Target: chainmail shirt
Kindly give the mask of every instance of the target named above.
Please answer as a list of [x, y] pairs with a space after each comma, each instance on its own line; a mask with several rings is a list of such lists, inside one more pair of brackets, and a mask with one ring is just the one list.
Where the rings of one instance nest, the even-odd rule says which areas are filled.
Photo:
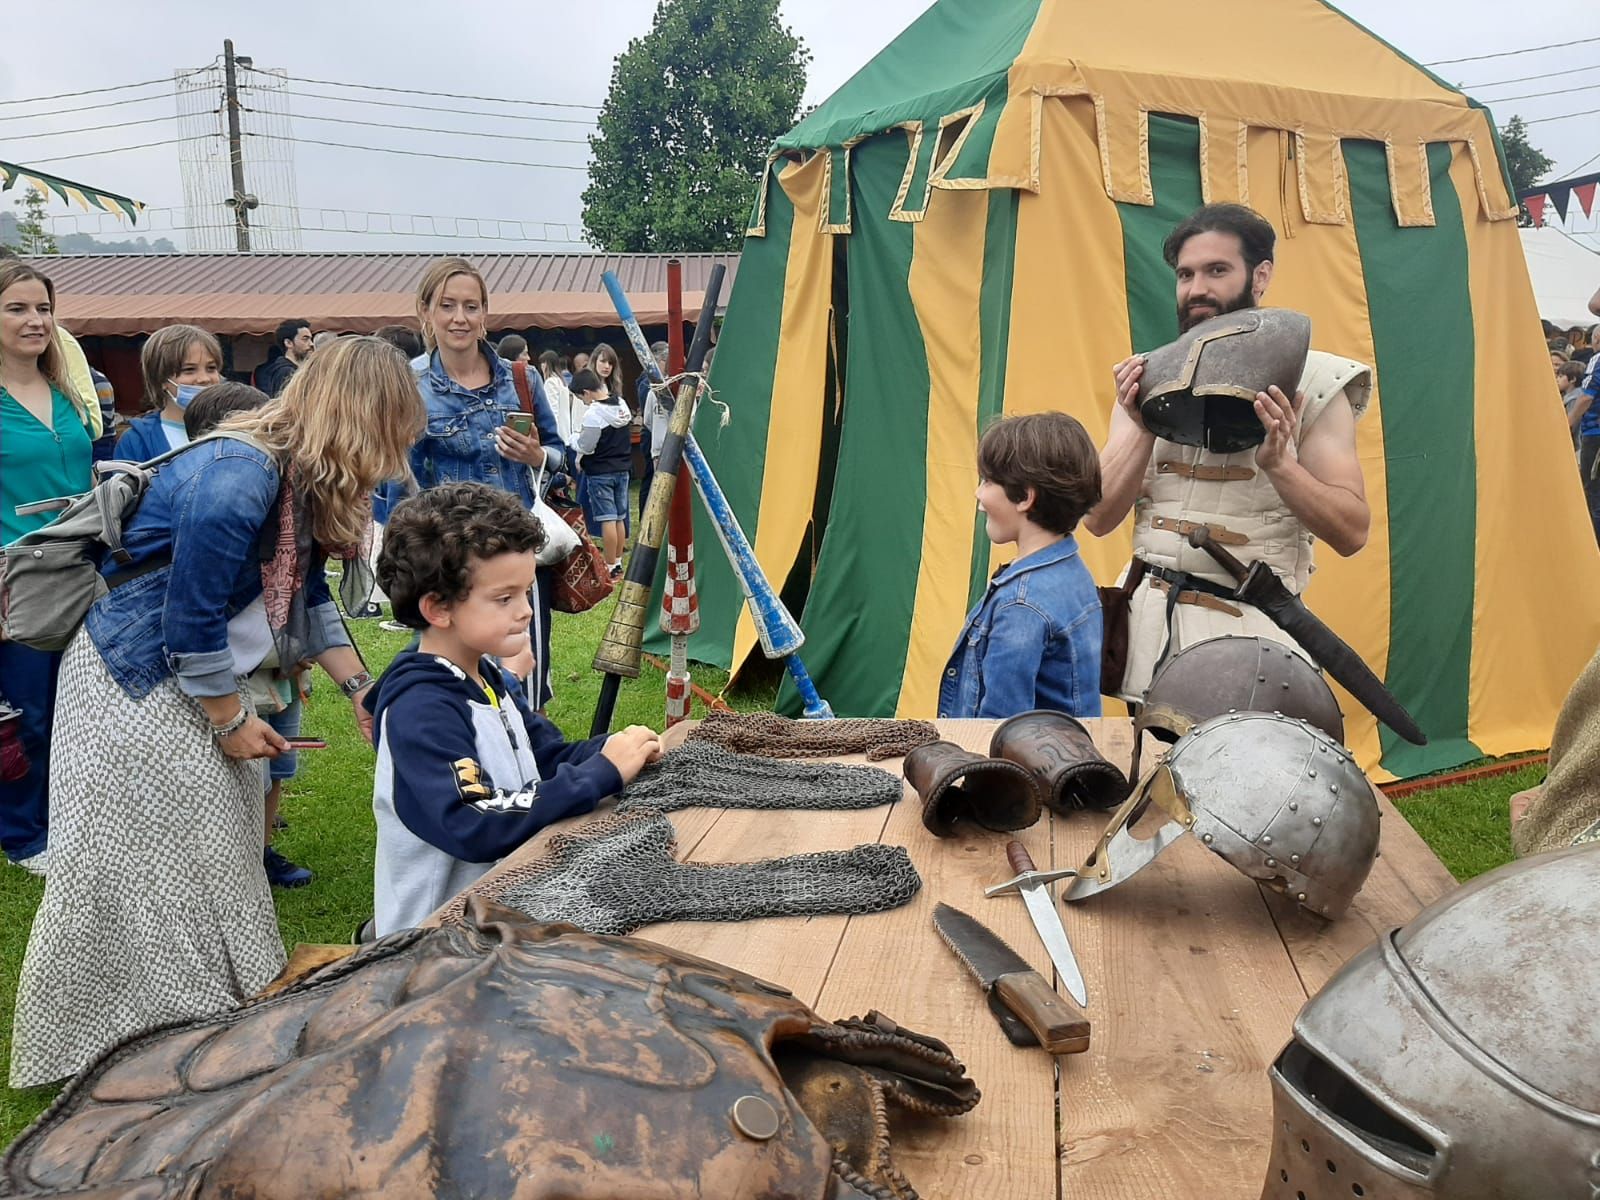
[[784, 762], [756, 755], [736, 754], [715, 743], [690, 741], [645, 768], [619, 795], [618, 812], [642, 810], [671, 811], [692, 807], [847, 810], [873, 807], [893, 802], [903, 795], [900, 778], [877, 766]]
[[843, 851], [811, 853], [755, 862], [719, 864], [682, 863], [675, 860], [676, 838], [671, 820], [655, 812], [604, 817], [550, 839], [544, 857], [482, 880], [458, 896], [441, 914], [444, 925], [463, 922], [467, 895], [478, 894], [545, 922], [569, 922], [590, 933], [625, 934], [644, 925], [676, 920], [737, 921], [761, 917], [791, 915], [866, 914], [904, 905], [920, 888], [921, 881], [904, 848], [871, 843]]
[[791, 719], [772, 713], [712, 713], [708, 714], [689, 735], [688, 742], [711, 741], [738, 752], [776, 758], [824, 758], [863, 752], [870, 761], [901, 757], [920, 746], [940, 740], [938, 730], [932, 722], [881, 718]]

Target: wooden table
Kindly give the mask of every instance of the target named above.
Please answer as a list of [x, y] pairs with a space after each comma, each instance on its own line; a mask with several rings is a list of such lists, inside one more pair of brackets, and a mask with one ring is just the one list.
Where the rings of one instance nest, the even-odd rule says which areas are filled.
[[[1082, 1198], [1214, 1200], [1259, 1196], [1269, 1152], [1271, 1109], [1266, 1069], [1286, 1041], [1300, 1006], [1353, 954], [1455, 885], [1450, 875], [1386, 798], [1379, 861], [1348, 915], [1331, 926], [1251, 882], [1191, 838], [1183, 838], [1131, 880], [1078, 904], [1057, 904], [1088, 986], [1093, 1033], [1089, 1052], [1058, 1059], [1005, 1041], [975, 984], [932, 928], [931, 911], [941, 899], [980, 918], [1049, 979], [1053, 968], [1018, 897], [984, 898], [983, 888], [1008, 877], [1003, 835], [980, 832], [939, 840], [922, 827], [918, 797], [907, 785], [901, 803], [855, 812], [690, 809], [672, 815], [685, 861], [742, 861], [880, 842], [906, 846], [924, 884], [912, 902], [892, 912], [859, 917], [778, 918], [719, 924], [679, 922], [645, 927], [638, 936], [722, 962], [786, 986], [825, 1017], [842, 1018], [878, 1009], [902, 1024], [947, 1041], [984, 1092], [977, 1109], [960, 1119], [900, 1123], [895, 1150], [898, 1163], [928, 1200], [1078, 1200]], [[1105, 814], [1055, 815], [1021, 834], [1039, 868], [1079, 866], [1105, 827]], [[1088, 721], [1103, 755], [1126, 767], [1133, 743], [1127, 719]], [[944, 737], [985, 752], [994, 721], [942, 721]], [[506, 861], [540, 854], [544, 839], [575, 824], [563, 821]], [[898, 775], [899, 759], [877, 764]]]

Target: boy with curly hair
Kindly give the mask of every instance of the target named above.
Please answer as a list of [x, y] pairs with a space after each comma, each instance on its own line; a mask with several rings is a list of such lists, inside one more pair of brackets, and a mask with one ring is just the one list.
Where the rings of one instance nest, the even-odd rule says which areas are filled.
[[396, 619], [422, 633], [418, 647], [398, 655], [368, 697], [378, 755], [373, 796], [378, 835], [375, 868], [375, 932], [378, 937], [417, 924], [546, 825], [565, 817], [592, 811], [662, 753], [658, 735], [643, 726], [570, 744], [553, 724], [530, 710], [521, 690], [495, 660], [524, 648], [532, 611], [529, 595], [544, 530], [511, 493], [474, 482], [434, 487], [399, 504], [391, 514], [377, 568], [378, 581], [390, 597]]
[[1004, 418], [988, 429], [979, 443], [977, 501], [993, 544], [1015, 544], [1019, 557], [996, 572], [981, 600], [968, 616], [941, 680], [938, 714], [941, 718], [1006, 717], [1034, 709], [1052, 709], [1083, 718], [1101, 715], [1100, 679], [1103, 630], [1100, 600], [1092, 576], [1081, 559], [1073, 533], [1081, 518], [1101, 500], [1101, 482], [1097, 449], [1080, 422], [1061, 412], [1049, 412]]

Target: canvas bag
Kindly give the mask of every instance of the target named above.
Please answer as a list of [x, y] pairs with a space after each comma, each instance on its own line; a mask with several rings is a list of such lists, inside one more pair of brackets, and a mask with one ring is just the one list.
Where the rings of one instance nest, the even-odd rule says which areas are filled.
[[100, 573], [107, 559], [124, 564], [132, 560], [122, 543], [123, 532], [161, 466], [193, 446], [216, 437], [229, 437], [270, 453], [247, 434], [212, 434], [140, 464], [112, 460], [94, 465], [95, 484], [91, 490], [75, 497], [51, 499], [17, 507], [19, 516], [59, 508], [61, 513], [49, 524], [4, 547], [0, 578], [0, 629], [8, 639], [41, 651], [64, 651], [94, 603], [114, 587], [171, 564], [170, 555], [159, 555], [132, 571], [108, 578]]

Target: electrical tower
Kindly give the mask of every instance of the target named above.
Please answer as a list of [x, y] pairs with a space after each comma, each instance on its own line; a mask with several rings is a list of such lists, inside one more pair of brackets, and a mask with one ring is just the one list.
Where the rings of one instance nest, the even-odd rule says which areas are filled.
[[175, 73], [174, 84], [181, 134], [186, 140], [181, 145], [187, 249], [191, 251], [282, 251], [302, 249], [291, 125], [284, 71], [256, 68], [249, 56], [235, 56], [231, 40], [224, 43], [223, 57], [207, 67]]

